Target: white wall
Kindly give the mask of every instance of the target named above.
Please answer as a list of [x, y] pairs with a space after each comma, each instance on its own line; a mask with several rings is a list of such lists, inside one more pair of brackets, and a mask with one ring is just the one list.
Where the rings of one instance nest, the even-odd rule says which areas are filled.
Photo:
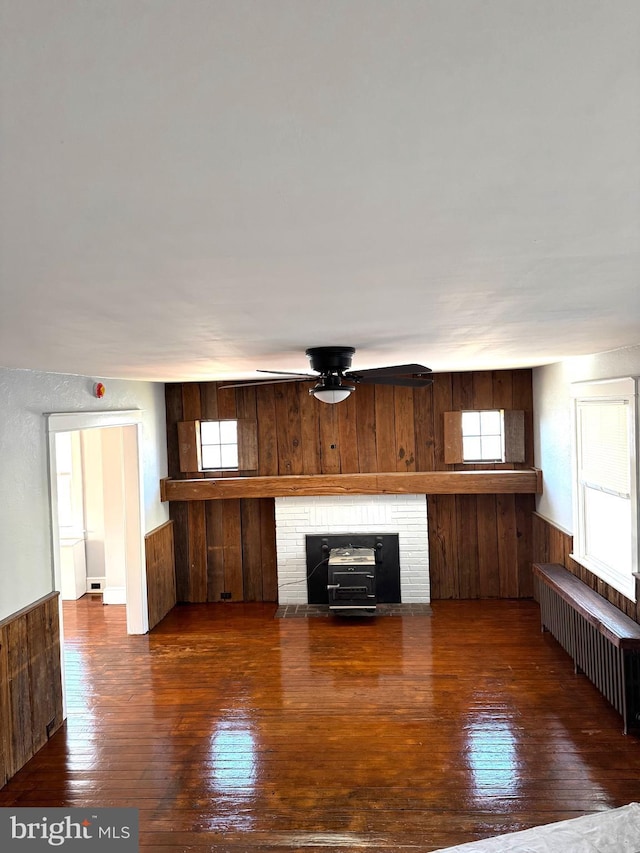
[[534, 369], [533, 374], [533, 395], [535, 463], [543, 471], [543, 494], [538, 498], [537, 507], [540, 514], [569, 533], [573, 533], [572, 507], [571, 414], [570, 384], [574, 382], [615, 378], [640, 375], [640, 345], [609, 352], [574, 358]]
[[143, 433], [142, 456], [144, 488], [144, 531], [148, 532], [168, 519], [168, 505], [160, 503], [159, 480], [167, 474], [164, 388], [162, 384], [109, 379], [102, 379], [106, 387], [106, 396], [100, 401], [93, 396], [93, 385], [100, 377], [86, 377], [0, 368], [0, 545], [0, 620], [52, 591], [53, 583], [46, 422], [44, 413], [141, 409], [143, 413]]

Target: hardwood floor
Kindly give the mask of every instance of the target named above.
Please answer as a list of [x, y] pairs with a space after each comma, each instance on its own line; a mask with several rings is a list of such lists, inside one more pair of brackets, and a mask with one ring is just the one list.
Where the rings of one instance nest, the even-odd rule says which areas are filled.
[[88, 597], [65, 606], [68, 720], [63, 729], [0, 791], [0, 806], [134, 806], [140, 809], [141, 849], [160, 853], [290, 851], [431, 850], [625, 804], [640, 799], [640, 740], [622, 735], [620, 718], [584, 677], [574, 675], [570, 659], [548, 634], [540, 634], [538, 606], [530, 601], [437, 601], [430, 615], [337, 620], [333, 618], [274, 619], [275, 605], [192, 605], [175, 608], [149, 636], [127, 637], [123, 609]]

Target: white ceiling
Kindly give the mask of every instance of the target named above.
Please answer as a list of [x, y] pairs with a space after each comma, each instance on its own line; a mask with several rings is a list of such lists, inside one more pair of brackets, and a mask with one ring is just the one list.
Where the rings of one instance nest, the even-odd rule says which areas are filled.
[[437, 370], [529, 366], [640, 343], [640, 2], [634, 0], [52, 0], [0, 0], [0, 131], [0, 365], [89, 375], [161, 380], [253, 377], [255, 367], [307, 371], [306, 346], [355, 345], [354, 369], [415, 360]]

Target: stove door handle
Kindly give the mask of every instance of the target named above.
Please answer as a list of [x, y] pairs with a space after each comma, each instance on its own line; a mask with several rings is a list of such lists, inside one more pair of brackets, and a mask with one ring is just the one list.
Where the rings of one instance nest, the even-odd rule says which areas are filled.
[[329, 590], [338, 589], [340, 588], [340, 584], [327, 584], [327, 589]]

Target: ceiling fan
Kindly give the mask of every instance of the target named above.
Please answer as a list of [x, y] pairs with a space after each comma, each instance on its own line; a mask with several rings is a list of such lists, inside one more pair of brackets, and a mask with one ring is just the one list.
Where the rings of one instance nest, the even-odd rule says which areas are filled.
[[289, 382], [312, 381], [316, 383], [308, 392], [323, 402], [334, 404], [343, 401], [354, 391], [357, 384], [376, 384], [409, 387], [428, 387], [434, 380], [427, 375], [431, 373], [430, 368], [417, 364], [398, 365], [354, 371], [349, 370], [355, 351], [354, 347], [338, 346], [307, 348], [306, 354], [310, 361], [311, 368], [316, 374], [260, 370], [258, 372], [277, 374], [287, 378], [275, 379], [267, 379], [254, 382], [245, 382], [222, 387], [232, 388]]

